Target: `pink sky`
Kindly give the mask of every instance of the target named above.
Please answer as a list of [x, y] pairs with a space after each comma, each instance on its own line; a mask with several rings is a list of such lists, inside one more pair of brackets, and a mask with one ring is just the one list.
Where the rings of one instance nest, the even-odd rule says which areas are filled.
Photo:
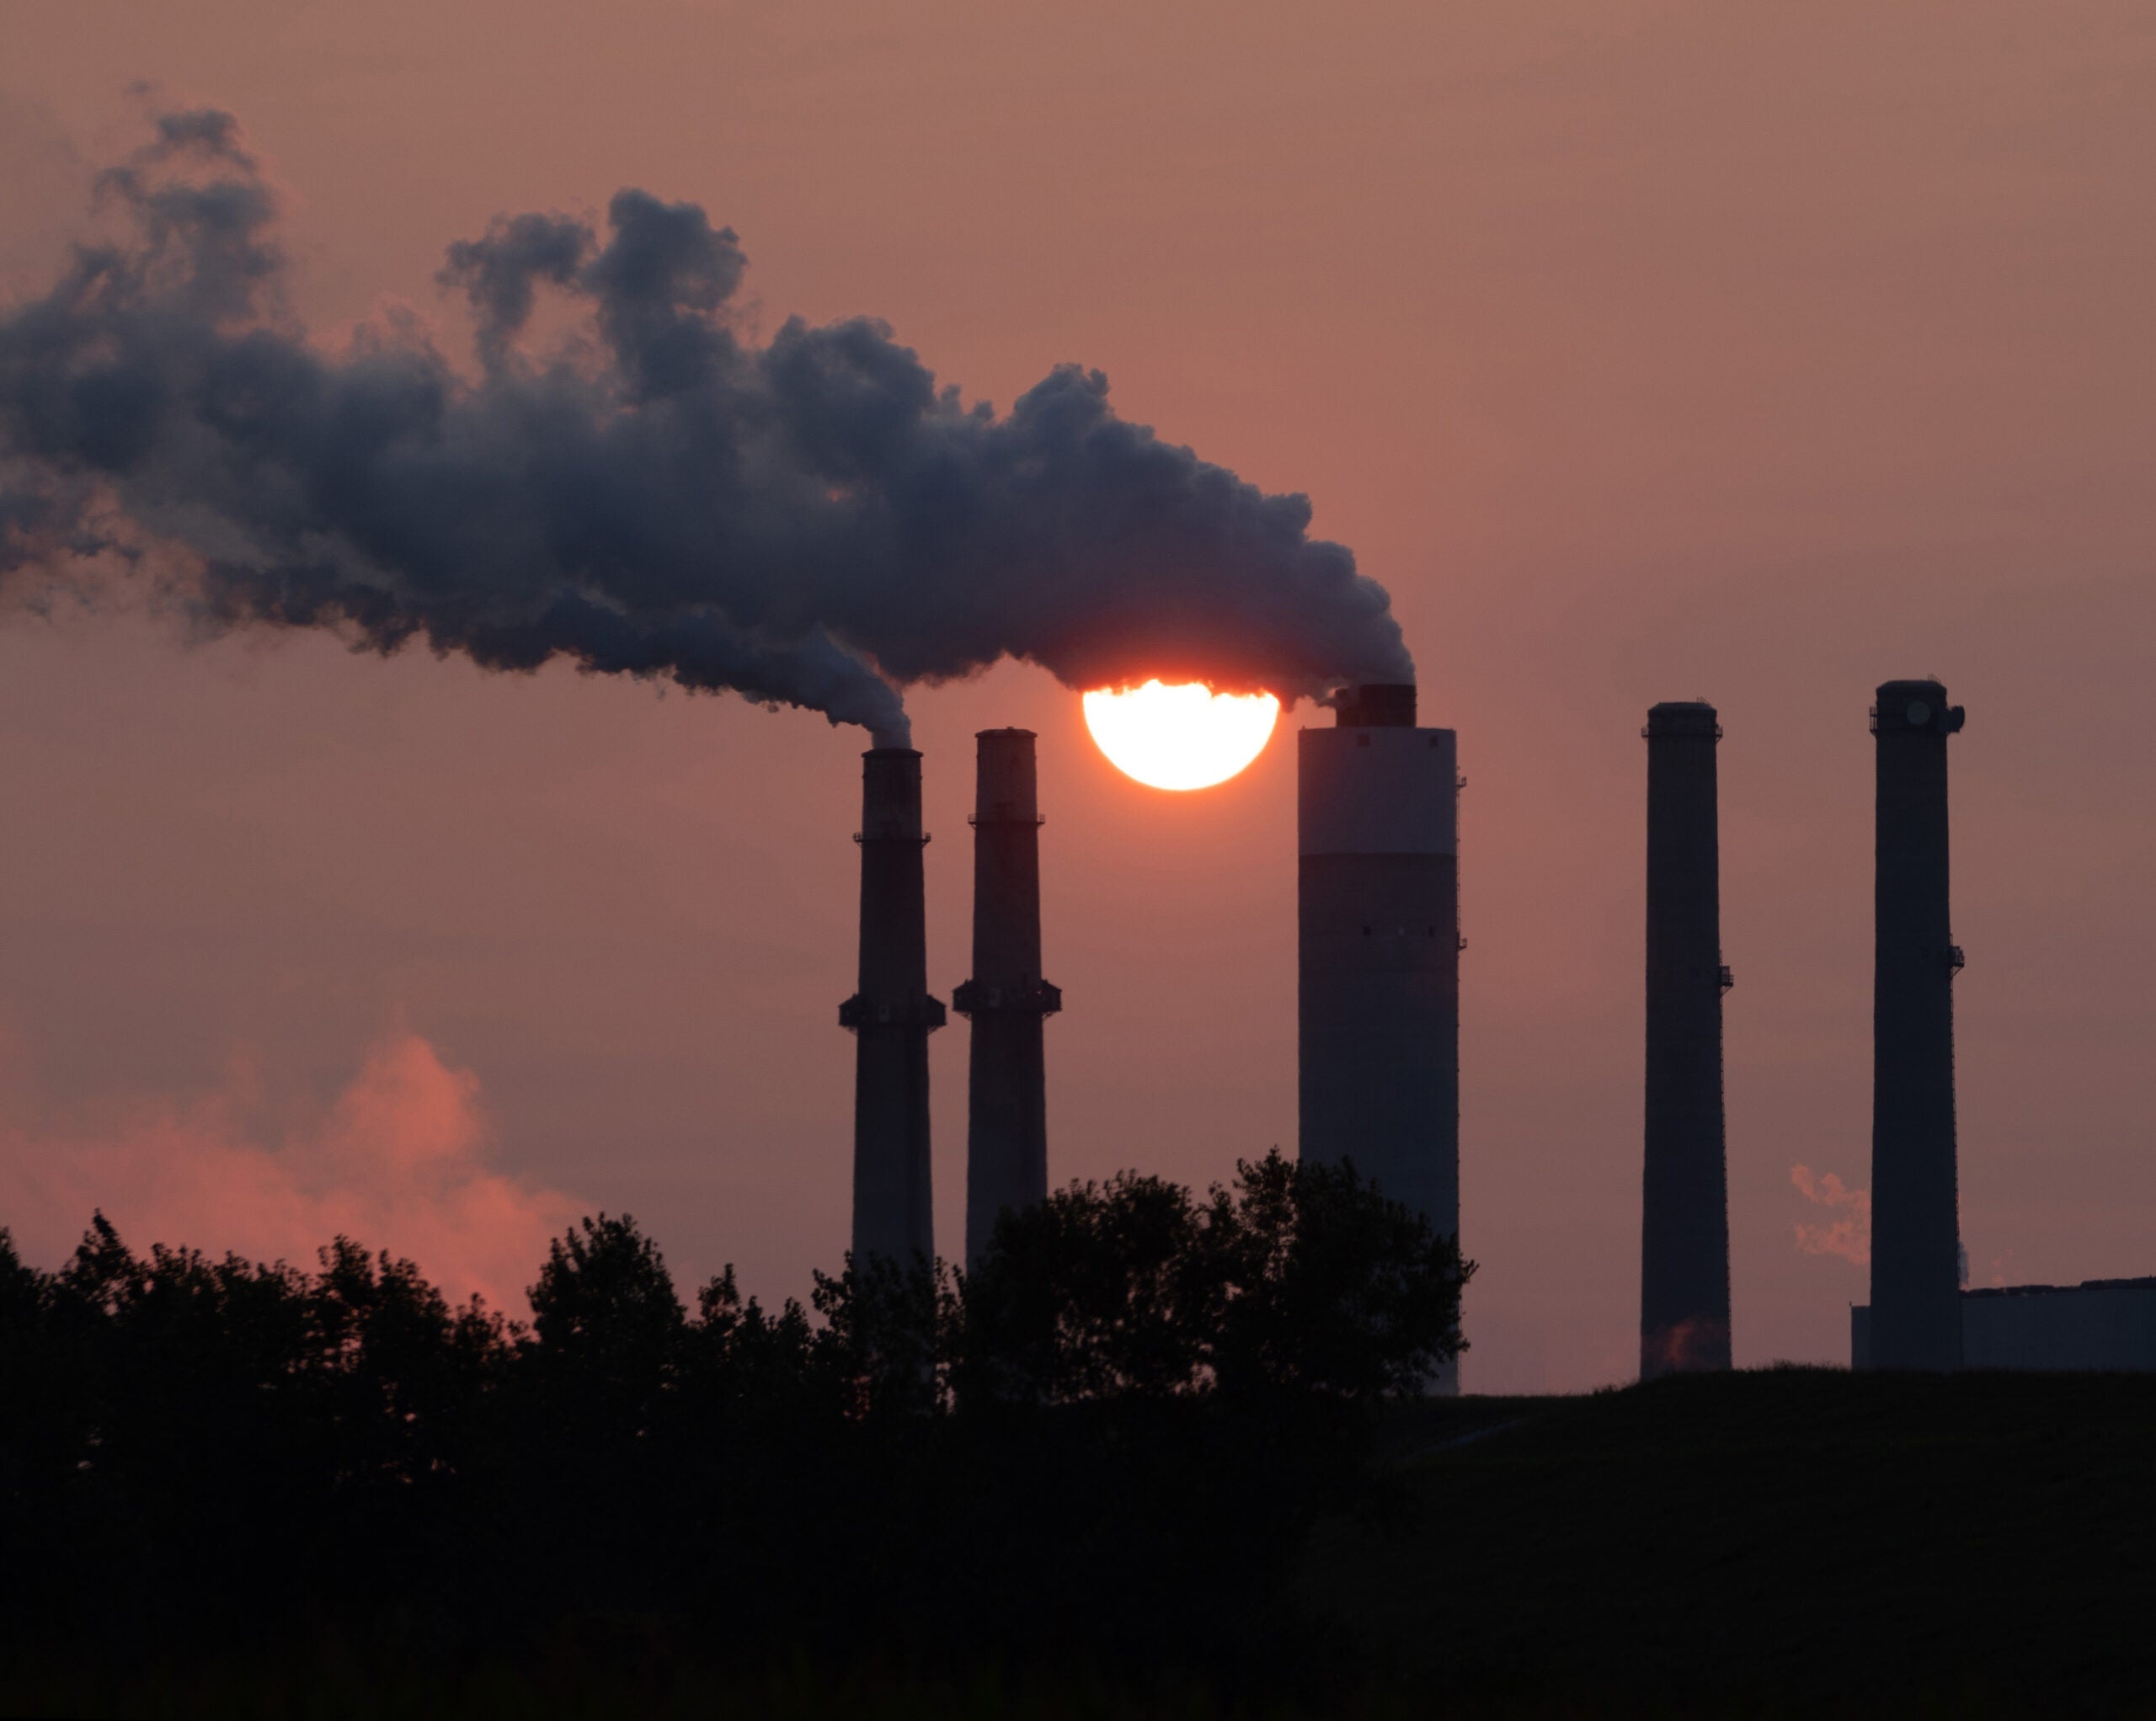
[[[1636, 1356], [1646, 707], [1700, 695], [1721, 706], [1732, 1228], [1737, 1359], [1841, 1358], [1863, 1269], [1797, 1240], [1827, 1217], [1791, 1175], [1868, 1186], [1871, 686], [1936, 672], [1971, 714], [1953, 752], [1963, 1226], [1975, 1282], [2156, 1272], [2153, 1024], [2156, 690], [2156, 25], [2137, 3], [1648, 4], [1573, 0], [1497, 7], [945, 4], [196, 3], [13, 0], [0, 85], [0, 287], [36, 284], [97, 162], [137, 141], [134, 81], [237, 110], [293, 194], [304, 313], [325, 325], [404, 299], [435, 317], [440, 248], [510, 209], [597, 209], [622, 184], [698, 201], [741, 233], [764, 320], [879, 314], [947, 380], [1002, 405], [1061, 360], [1104, 367], [1121, 411], [1271, 489], [1297, 489], [1392, 593], [1420, 663], [1425, 720], [1457, 727], [1464, 770], [1463, 1191], [1471, 1390], [1577, 1387], [1625, 1377]], [[858, 738], [814, 718], [554, 674], [511, 680], [418, 657], [383, 665], [316, 639], [185, 647], [141, 616], [72, 615], [0, 626], [0, 995], [16, 1111], [34, 1096], [45, 1141], [80, 1141], [99, 1110], [197, 1105], [244, 1059], [272, 1112], [334, 1107], [403, 1024], [488, 1120], [484, 1178], [640, 1216], [686, 1279], [734, 1260], [752, 1290], [798, 1292], [846, 1238], [851, 1052], [835, 1009], [851, 988]], [[910, 699], [927, 771], [931, 983], [964, 978], [972, 732], [1011, 722], [1040, 731], [1048, 967], [1067, 1000], [1049, 1032], [1052, 1175], [1139, 1166], [1202, 1182], [1294, 1134], [1293, 749], [1279, 744], [1225, 790], [1175, 798], [1119, 779], [1085, 741], [1075, 695], [1013, 668]], [[935, 1038], [939, 1236], [960, 1235], [965, 1028]]]

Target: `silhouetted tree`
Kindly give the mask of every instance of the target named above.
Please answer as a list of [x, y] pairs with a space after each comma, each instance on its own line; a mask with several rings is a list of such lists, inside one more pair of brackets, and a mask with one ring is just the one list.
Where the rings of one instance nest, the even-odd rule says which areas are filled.
[[508, 1323], [477, 1299], [455, 1313], [412, 1261], [370, 1251], [341, 1236], [318, 1254], [319, 1271], [307, 1288], [312, 1355], [308, 1361], [334, 1431], [339, 1479], [344, 1485], [424, 1485], [458, 1472], [469, 1462], [477, 1404], [503, 1366], [509, 1340]]
[[1220, 1390], [1237, 1393], [1304, 1393], [1353, 1403], [1417, 1394], [1464, 1347], [1459, 1322], [1461, 1292], [1475, 1266], [1461, 1259], [1455, 1238], [1436, 1234], [1427, 1219], [1361, 1178], [1351, 1164], [1290, 1162], [1275, 1149], [1255, 1164], [1241, 1161], [1232, 1191], [1214, 1189], [1204, 1228], [1204, 1245], [1226, 1290], [1209, 1360]]
[[[308, 1422], [312, 1336], [305, 1276], [280, 1262], [259, 1265], [231, 1255], [215, 1261], [197, 1250], [157, 1244], [146, 1260], [133, 1255], [100, 1214], [58, 1281], [72, 1319], [91, 1319], [98, 1446], [92, 1464], [124, 1476], [183, 1468], [200, 1479], [199, 1498], [206, 1503], [227, 1489], [302, 1491], [321, 1477], [306, 1473], [323, 1456]], [[178, 1537], [194, 1517], [189, 1500], [172, 1496], [172, 1526]]]
[[50, 1504], [51, 1489], [72, 1470], [87, 1446], [88, 1381], [81, 1341], [88, 1333], [65, 1331], [52, 1279], [22, 1262], [8, 1231], [0, 1228], [0, 1511], [18, 1521]]
[[699, 1420], [767, 1420], [776, 1417], [791, 1420], [806, 1413], [819, 1397], [814, 1367], [818, 1336], [800, 1303], [789, 1297], [775, 1316], [766, 1313], [755, 1298], [743, 1298], [730, 1263], [699, 1292], [696, 1317], [689, 1336], [687, 1381]]
[[1428, 1222], [1343, 1166], [1290, 1163], [1276, 1150], [1198, 1204], [1181, 1186], [1126, 1172], [1103, 1186], [1078, 1183], [1001, 1218], [985, 1255], [961, 1283], [960, 1393], [1047, 1404], [1223, 1393], [1242, 1395], [1299, 1393], [1353, 1403], [1417, 1393], [1460, 1348], [1460, 1294], [1473, 1268]]
[[1124, 1172], [1103, 1186], [1076, 1182], [1040, 1202], [1001, 1214], [986, 1252], [963, 1279], [959, 1390], [973, 1396], [1049, 1404], [1127, 1398], [1160, 1398], [1199, 1390], [1225, 1299], [1216, 1259], [1204, 1247], [1205, 1214], [1183, 1187], [1155, 1177]]
[[878, 1255], [862, 1260], [849, 1252], [841, 1275], [815, 1274], [811, 1304], [825, 1323], [811, 1350], [814, 1365], [840, 1388], [841, 1400], [852, 1416], [921, 1415], [946, 1408], [951, 1340], [960, 1320], [958, 1284], [948, 1265], [941, 1260], [904, 1265]]
[[40, 1275], [21, 1261], [9, 1229], [0, 1226], [0, 1344], [8, 1343], [31, 1329], [36, 1320], [40, 1297]]
[[[0, 1237], [0, 1621], [169, 1633], [176, 1643], [396, 1613], [491, 1646], [589, 1618], [694, 1619], [696, 1632], [729, 1644], [1170, 1657], [1254, 1641], [1314, 1512], [1353, 1479], [1364, 1405], [1416, 1390], [1456, 1344], [1461, 1264], [1449, 1242], [1345, 1170], [1299, 1167], [1272, 1156], [1199, 1201], [1172, 1182], [1128, 1174], [1007, 1215], [976, 1270], [857, 1260], [772, 1313], [743, 1295], [729, 1266], [685, 1311], [660, 1252], [627, 1216], [586, 1218], [549, 1244], [523, 1329], [476, 1302], [454, 1309], [411, 1262], [338, 1237], [308, 1270], [159, 1245], [138, 1256], [100, 1213], [58, 1272], [35, 1270]], [[260, 1560], [227, 1551], [275, 1549], [291, 1581], [263, 1583]]]
[[657, 1245], [640, 1233], [632, 1217], [587, 1218], [550, 1244], [548, 1259], [528, 1295], [533, 1315], [530, 1361], [551, 1415], [584, 1433], [634, 1437], [648, 1434], [667, 1395], [677, 1388], [687, 1319]]

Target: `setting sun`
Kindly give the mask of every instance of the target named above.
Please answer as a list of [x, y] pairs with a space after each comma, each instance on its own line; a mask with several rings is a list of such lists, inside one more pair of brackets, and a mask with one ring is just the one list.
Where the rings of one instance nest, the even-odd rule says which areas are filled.
[[1169, 686], [1155, 679], [1135, 689], [1094, 690], [1083, 695], [1083, 707], [1089, 730], [1105, 757], [1129, 775], [1150, 786], [1179, 791], [1216, 786], [1241, 771], [1262, 753], [1276, 724], [1280, 702], [1271, 694], [1241, 695], [1215, 694], [1200, 683]]

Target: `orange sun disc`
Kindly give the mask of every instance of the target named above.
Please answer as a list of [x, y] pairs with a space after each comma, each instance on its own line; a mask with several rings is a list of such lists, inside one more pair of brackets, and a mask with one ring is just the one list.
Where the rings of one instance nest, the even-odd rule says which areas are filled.
[[1082, 696], [1087, 727], [1106, 758], [1140, 783], [1164, 790], [1188, 791], [1218, 785], [1241, 771], [1262, 753], [1274, 727], [1281, 706], [1273, 694], [1216, 694], [1200, 683], [1170, 686], [1155, 679], [1134, 689], [1091, 690]]

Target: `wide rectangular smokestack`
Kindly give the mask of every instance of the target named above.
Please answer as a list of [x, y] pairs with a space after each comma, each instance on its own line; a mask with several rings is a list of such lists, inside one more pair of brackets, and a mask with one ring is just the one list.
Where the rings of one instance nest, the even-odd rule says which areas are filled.
[[[1439, 1234], [1459, 1233], [1458, 932], [1456, 739], [1454, 731], [1416, 727], [1416, 689], [1406, 684], [1351, 687], [1337, 696], [1337, 727], [1299, 733], [1299, 991], [1300, 1156], [1308, 1161], [1351, 1161], [1387, 1193], [1424, 1214]], [[1448, 1363], [1436, 1387], [1457, 1391], [1456, 1367]]]
[[1950, 928], [1947, 738], [1963, 727], [1964, 711], [1947, 705], [1945, 687], [1929, 679], [1888, 682], [1879, 688], [1871, 722], [1877, 744], [1870, 1355], [1876, 1367], [1945, 1370], [1961, 1365], [1961, 1339], [1951, 983], [1962, 962]]
[[857, 1038], [851, 1251], [857, 1261], [878, 1255], [902, 1263], [933, 1257], [927, 1035], [945, 1023], [945, 1007], [926, 991], [921, 754], [910, 749], [879, 747], [865, 753], [862, 825], [856, 838], [862, 852], [859, 988], [840, 1008], [840, 1022]]
[[1008, 728], [978, 733], [972, 977], [954, 991], [953, 1006], [970, 1019], [966, 1259], [970, 1265], [984, 1254], [1001, 1212], [1042, 1201], [1048, 1189], [1045, 1140], [1044, 1019], [1060, 1009], [1061, 992], [1041, 977], [1041, 920], [1035, 735], [1028, 730]]
[[1673, 1371], [1728, 1369], [1732, 1359], [1721, 998], [1730, 983], [1720, 949], [1716, 759], [1721, 729], [1714, 707], [1703, 702], [1668, 702], [1652, 706], [1644, 733], [1648, 743], [1646, 1094], [1640, 1369], [1643, 1379]]

